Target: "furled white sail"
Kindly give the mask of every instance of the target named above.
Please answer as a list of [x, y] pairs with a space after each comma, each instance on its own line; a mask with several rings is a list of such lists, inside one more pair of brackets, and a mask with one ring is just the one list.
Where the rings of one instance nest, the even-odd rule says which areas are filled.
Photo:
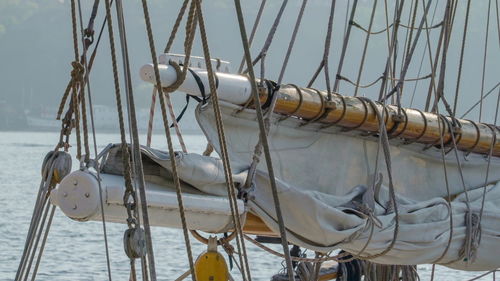
[[[387, 189], [388, 178], [385, 163], [380, 150], [378, 164], [378, 173], [382, 173], [383, 180], [379, 191], [373, 191], [371, 183], [376, 170], [377, 138], [341, 132], [337, 129], [323, 131], [313, 125], [301, 126], [302, 121], [290, 118], [285, 121], [273, 124], [270, 135], [270, 145], [284, 220], [291, 242], [304, 247], [324, 252], [340, 248], [355, 254], [365, 247], [366, 241], [370, 240], [362, 256], [374, 255], [385, 250], [393, 240], [395, 221], [394, 208], [390, 207]], [[494, 156], [491, 160], [489, 177], [485, 203], [480, 226], [482, 238], [473, 235], [472, 231], [477, 224], [465, 221], [468, 217], [477, 222], [479, 218], [488, 160], [483, 156], [458, 153], [464, 183], [460, 175], [455, 154], [451, 152], [445, 156], [450, 194], [455, 198], [451, 203], [451, 209], [445, 199], [447, 195], [443, 164], [440, 149], [432, 147], [425, 150], [423, 145], [408, 145], [394, 140], [391, 144], [391, 157], [397, 201], [399, 229], [394, 247], [386, 254], [375, 259], [374, 262], [388, 264], [419, 264], [436, 262], [446, 250], [451, 232], [452, 238], [448, 249], [439, 263], [462, 270], [488, 270], [500, 267], [500, 261], [495, 257], [500, 249], [500, 207], [500, 160]], [[250, 163], [254, 147], [258, 139], [258, 130], [252, 110], [238, 112], [238, 107], [223, 103], [222, 110], [231, 161], [239, 166], [243, 163]], [[255, 179], [255, 190], [249, 205], [251, 210], [260, 216], [272, 230], [278, 232], [269, 180], [262, 162]], [[209, 141], [218, 149], [218, 142], [212, 107], [198, 107], [197, 118]], [[450, 233], [450, 214], [453, 219], [453, 229]], [[474, 246], [464, 247], [466, 241], [470, 241]], [[373, 234], [369, 239], [372, 224]], [[364, 210], [359, 210], [361, 205], [365, 206]], [[373, 210], [367, 214], [366, 208]]]
[[[462, 182], [455, 155], [449, 152], [445, 157], [450, 194], [454, 200], [448, 205], [443, 161], [439, 149], [433, 147], [423, 150], [424, 146], [391, 141], [391, 157], [396, 195], [396, 209], [391, 203], [388, 188], [388, 176], [381, 150], [376, 164], [378, 138], [343, 132], [333, 128], [327, 131], [320, 130], [313, 124], [302, 126], [298, 119], [289, 118], [272, 126], [270, 142], [280, 202], [289, 241], [303, 247], [322, 252], [340, 249], [366, 257], [380, 253], [387, 249], [393, 240], [397, 220], [398, 230], [394, 244], [390, 251], [371, 261], [383, 264], [420, 264], [437, 263], [461, 270], [490, 270], [500, 267], [500, 261], [495, 257], [500, 250], [500, 164], [498, 158], [491, 158], [488, 186], [483, 190], [488, 162], [484, 156], [458, 154], [464, 178]], [[211, 232], [231, 229], [230, 212], [221, 205], [227, 192], [222, 161], [217, 158], [190, 153], [177, 152], [176, 156], [186, 202], [186, 216], [191, 227]], [[239, 112], [237, 106], [222, 104], [222, 111], [232, 166], [232, 175], [236, 186], [244, 185], [252, 155], [258, 136], [254, 113], [249, 110]], [[149, 182], [148, 196], [154, 196], [151, 214], [153, 225], [179, 227], [178, 210], [171, 201], [159, 199], [173, 195], [170, 155], [160, 151], [142, 147], [145, 176]], [[125, 221], [120, 199], [124, 190], [123, 181], [112, 180], [122, 173], [119, 147], [114, 147], [106, 154], [101, 173], [105, 190], [105, 213], [113, 222]], [[272, 231], [279, 232], [267, 169], [260, 165], [253, 183], [254, 188], [245, 209], [239, 200], [239, 214], [250, 211], [259, 216]], [[209, 104], [197, 108], [197, 118], [209, 142], [219, 151], [214, 115]], [[64, 182], [54, 191], [53, 202], [58, 205], [71, 217], [70, 213], [75, 211], [64, 201], [75, 196], [63, 196], [66, 190]], [[98, 220], [100, 217], [97, 206], [91, 215], [81, 219]], [[70, 191], [75, 189], [72, 185], [72, 174], [65, 178]], [[379, 185], [373, 185], [373, 176], [376, 172], [381, 180]], [[484, 191], [486, 190], [484, 208], [481, 212]], [[85, 204], [89, 199], [85, 198], [78, 203]], [[198, 203], [206, 196], [206, 204]], [[450, 228], [450, 215], [454, 227]], [[98, 189], [94, 188], [93, 198]]]

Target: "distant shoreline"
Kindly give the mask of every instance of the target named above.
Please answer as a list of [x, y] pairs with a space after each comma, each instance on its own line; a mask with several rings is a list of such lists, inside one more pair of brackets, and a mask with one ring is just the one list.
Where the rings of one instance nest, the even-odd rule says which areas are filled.
[[[0, 133], [7, 132], [5, 133], [12, 132], [41, 132], [56, 133], [60, 132], [60, 130], [53, 128], [41, 128], [27, 127], [23, 127], [21, 128], [0, 128]], [[203, 135], [202, 129], [198, 130], [192, 130], [194, 129], [186, 130], [182, 130], [182, 128], [181, 127], [182, 133], [182, 134], [191, 135]], [[117, 125], [116, 129], [96, 129], [96, 133], [119, 133], [119, 129]], [[155, 129], [154, 131], [153, 129], [153, 134], [164, 134], [164, 131], [159, 129]], [[141, 134], [145, 134], [146, 132], [147, 131], [139, 130], [140, 135]], [[90, 128], [89, 129], [89, 133], [91, 133]], [[173, 128], [170, 130], [174, 130]]]

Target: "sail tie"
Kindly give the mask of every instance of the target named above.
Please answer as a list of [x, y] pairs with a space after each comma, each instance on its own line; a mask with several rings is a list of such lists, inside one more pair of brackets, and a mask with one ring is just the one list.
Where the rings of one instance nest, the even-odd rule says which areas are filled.
[[463, 260], [470, 264], [474, 262], [477, 256], [477, 251], [481, 238], [481, 231], [480, 218], [478, 214], [470, 212], [472, 214], [465, 214], [466, 235], [465, 242], [462, 248], [460, 249], [459, 254], [460, 257], [463, 257]]

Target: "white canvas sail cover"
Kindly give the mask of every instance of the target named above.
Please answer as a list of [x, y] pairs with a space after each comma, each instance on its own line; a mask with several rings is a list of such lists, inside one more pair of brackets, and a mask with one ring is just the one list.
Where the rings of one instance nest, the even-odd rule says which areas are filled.
[[[375, 172], [376, 138], [350, 136], [343, 134], [321, 132], [310, 126], [297, 126], [298, 120], [287, 120], [271, 130], [271, 143], [274, 167], [277, 175], [277, 187], [289, 241], [300, 246], [323, 252], [341, 248], [356, 255], [368, 244], [361, 255], [368, 256], [377, 254], [385, 250], [393, 240], [396, 221], [394, 209], [390, 204], [384, 161], [379, 159], [378, 170], [382, 175], [381, 185], [374, 191], [370, 183]], [[422, 152], [422, 146], [402, 145], [393, 144], [391, 148], [394, 179], [396, 190], [399, 227], [394, 245], [390, 252], [371, 261], [386, 264], [415, 264], [434, 263], [442, 256], [438, 263], [461, 270], [490, 270], [500, 267], [500, 260], [496, 257], [500, 249], [500, 201], [499, 164], [498, 159], [492, 159], [489, 178], [493, 183], [486, 188], [486, 199], [479, 228], [477, 226], [482, 205], [483, 189], [487, 161], [481, 156], [470, 155], [466, 158], [460, 153], [465, 183], [468, 192], [464, 193], [464, 187], [451, 153], [446, 156], [449, 187], [454, 198], [450, 205], [444, 198], [447, 194], [443, 174], [443, 164], [438, 149], [432, 148]], [[251, 157], [258, 135], [254, 112], [235, 112], [236, 108], [229, 105], [223, 105], [224, 123], [232, 164], [234, 180], [237, 185], [244, 184]], [[208, 194], [223, 196], [227, 193], [221, 159], [193, 154], [178, 153], [177, 157], [180, 162], [180, 176], [183, 181]], [[278, 229], [269, 178], [265, 166], [259, 166], [254, 183], [255, 187], [252, 200], [248, 202], [249, 209], [261, 217], [270, 228], [278, 234]], [[219, 150], [213, 114], [209, 106], [197, 110], [197, 118], [209, 141]], [[169, 171], [171, 161], [155, 161]], [[463, 245], [469, 240], [473, 246], [468, 248]], [[453, 228], [450, 232], [450, 214], [453, 220]], [[466, 218], [473, 218], [473, 222], [466, 222]], [[473, 235], [479, 229], [481, 236]]]

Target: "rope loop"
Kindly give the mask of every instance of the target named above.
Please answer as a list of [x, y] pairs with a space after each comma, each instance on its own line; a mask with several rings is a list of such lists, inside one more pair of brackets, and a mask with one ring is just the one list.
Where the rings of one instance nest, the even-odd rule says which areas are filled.
[[[345, 102], [345, 97], [337, 93], [331, 93], [334, 95], [338, 98], [339, 98], [341, 102], [342, 112], [340, 115], [340, 117], [336, 120], [332, 122], [328, 122], [330, 123], [325, 125], [320, 129], [324, 129], [332, 127], [339, 123], [345, 116], [347, 111], [346, 100]], [[338, 105], [335, 106], [338, 107]]]
[[[170, 65], [175, 69], [177, 78], [175, 82], [174, 83], [167, 87], [163, 87], [163, 88], [165, 91], [165, 93], [169, 93], [173, 92], [179, 88], [182, 84], [184, 81], [186, 76], [184, 71], [182, 69], [181, 71], [180, 65], [176, 62], [172, 60], [169, 60], [169, 65]], [[186, 68], [189, 66], [183, 66]]]
[[288, 84], [288, 85], [293, 87], [296, 91], [299, 96], [299, 102], [297, 106], [292, 112], [285, 116], [279, 119], [279, 122], [283, 121], [294, 115], [302, 106], [303, 102], [303, 94], [301, 88], [294, 84]]
[[404, 143], [406, 144], [410, 144], [416, 142], [418, 142], [425, 134], [427, 130], [428, 126], [428, 121], [426, 116], [423, 111], [422, 111], [418, 109], [413, 109], [416, 111], [421, 115], [424, 125], [421, 134], [420, 134], [415, 138], [411, 140], [407, 139], [406, 139]]
[[449, 141], [448, 144], [452, 144], [450, 149], [446, 152], [445, 151], [445, 155], [455, 148], [456, 144], [459, 143], [462, 137], [462, 124], [455, 117], [451, 116], [452, 121], [448, 122], [450, 134], [453, 134], [453, 138], [450, 139], [450, 143]]
[[[365, 123], [369, 116], [368, 113], [368, 107], [367, 103], [372, 102], [364, 97], [357, 97], [359, 96], [353, 98], [356, 98], [361, 102], [364, 108], [364, 115], [362, 121], [357, 125], [353, 127], [345, 127], [341, 130], [344, 132], [347, 132], [355, 130], [359, 128]], [[377, 112], [376, 106], [372, 106], [376, 112]]]
[[[472, 123], [476, 131], [477, 135], [477, 137], [473, 145], [465, 151], [465, 155], [467, 155], [467, 156], [475, 150], [475, 149], [479, 143], [481, 136], [481, 131], [479, 127], [476, 122], [475, 122], [471, 120], [466, 120]], [[493, 135], [496, 136], [496, 134]]]
[[[391, 117], [394, 123], [395, 123], [393, 127], [388, 130], [387, 133], [389, 137], [389, 139], [392, 139], [397, 137], [403, 133], [406, 129], [408, 124], [408, 119], [406, 111], [404, 108], [400, 108], [401, 112], [396, 112], [392, 113]], [[393, 134], [397, 131], [401, 124], [403, 125], [403, 129], [402, 127], [401, 130], [398, 134]]]

